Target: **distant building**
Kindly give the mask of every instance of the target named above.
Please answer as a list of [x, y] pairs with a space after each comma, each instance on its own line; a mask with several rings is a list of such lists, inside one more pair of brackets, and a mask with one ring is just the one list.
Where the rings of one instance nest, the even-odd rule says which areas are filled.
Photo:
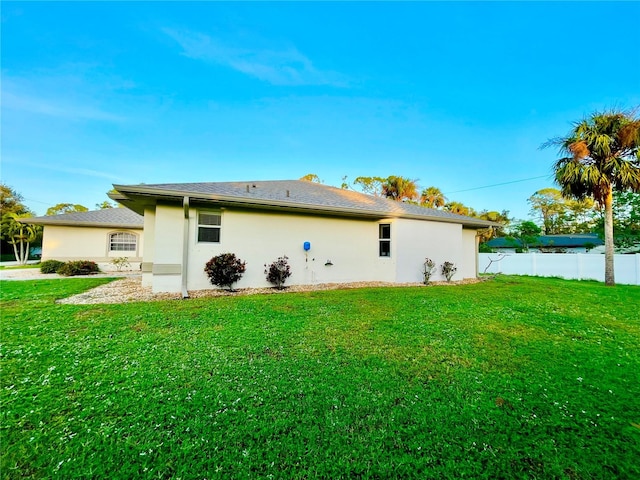
[[43, 225], [43, 241], [40, 253], [42, 261], [54, 259], [62, 261], [87, 260], [96, 262], [102, 270], [107, 271], [116, 269], [112, 263], [115, 258], [127, 257], [131, 269], [139, 269], [143, 255], [143, 217], [125, 208], [113, 208], [101, 210], [69, 213], [50, 216], [33, 217], [24, 219], [25, 223]]
[[[528, 252], [553, 253], [594, 253], [598, 254], [603, 252], [604, 241], [596, 234], [592, 233], [586, 234], [544, 235], [539, 236], [536, 241], [528, 245]], [[518, 239], [506, 237], [497, 237], [487, 242], [486, 245], [497, 252], [508, 252], [515, 253], [523, 248], [522, 242]]]

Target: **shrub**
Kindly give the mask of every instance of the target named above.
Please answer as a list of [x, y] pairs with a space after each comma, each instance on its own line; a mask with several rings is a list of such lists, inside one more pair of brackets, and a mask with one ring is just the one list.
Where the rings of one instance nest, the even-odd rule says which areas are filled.
[[285, 281], [291, 274], [290, 267], [288, 263], [288, 256], [279, 257], [279, 258], [268, 266], [265, 263], [265, 272], [267, 281], [273, 284], [279, 289], [283, 289]]
[[98, 265], [92, 261], [81, 260], [79, 261], [70, 261], [63, 264], [57, 271], [58, 274], [66, 276], [88, 275], [98, 273], [100, 272]]
[[429, 258], [425, 258], [425, 261], [423, 265], [423, 271], [422, 269], [423, 279], [423, 283], [428, 286], [431, 275], [434, 273], [435, 269], [435, 262]]
[[44, 274], [52, 274], [57, 272], [64, 264], [64, 262], [56, 260], [47, 260], [40, 263], [40, 272]]
[[231, 286], [241, 278], [246, 269], [246, 263], [237, 258], [234, 253], [224, 253], [210, 259], [206, 264], [204, 270], [208, 276], [212, 284], [221, 287], [227, 287], [230, 292], [232, 290]]
[[491, 248], [486, 242], [479, 244], [479, 253], [495, 253], [495, 249]]
[[111, 262], [116, 268], [119, 273], [121, 271], [123, 267], [130, 267], [130, 265], [128, 261], [128, 257], [117, 257], [119, 258], [114, 258]]
[[450, 282], [453, 276], [457, 270], [454, 263], [446, 261], [441, 265], [441, 269], [442, 275], [446, 278], [447, 282]]

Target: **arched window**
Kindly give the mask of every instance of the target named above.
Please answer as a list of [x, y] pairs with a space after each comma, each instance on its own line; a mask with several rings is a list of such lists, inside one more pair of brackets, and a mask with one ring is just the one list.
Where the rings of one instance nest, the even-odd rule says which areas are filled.
[[136, 235], [130, 233], [122, 232], [118, 232], [110, 235], [109, 240], [109, 251], [136, 251], [137, 241]]

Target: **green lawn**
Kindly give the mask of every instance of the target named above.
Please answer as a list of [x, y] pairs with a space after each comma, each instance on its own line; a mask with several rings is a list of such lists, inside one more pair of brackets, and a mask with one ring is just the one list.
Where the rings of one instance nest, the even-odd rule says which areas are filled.
[[57, 305], [54, 300], [109, 281], [95, 278], [0, 283], [2, 315], [1, 350], [1, 478], [209, 478], [421, 478], [640, 479], [640, 288], [629, 286], [605, 287], [598, 283], [506, 276], [475, 285], [411, 288], [382, 288], [96, 306]]

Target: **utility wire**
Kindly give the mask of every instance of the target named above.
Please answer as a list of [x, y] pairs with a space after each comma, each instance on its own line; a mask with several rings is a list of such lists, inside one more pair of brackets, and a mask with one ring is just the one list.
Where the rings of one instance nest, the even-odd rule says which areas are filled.
[[476, 190], [482, 189], [511, 184], [537, 179], [545, 178], [549, 178], [550, 175], [544, 175], [540, 176], [532, 177], [529, 178], [516, 180], [505, 182], [489, 185], [477, 187], [444, 193], [446, 195]]
[[48, 203], [37, 200], [24, 197], [23, 196], [23, 200], [25, 200], [31, 202], [39, 203], [44, 205], [48, 205]]

